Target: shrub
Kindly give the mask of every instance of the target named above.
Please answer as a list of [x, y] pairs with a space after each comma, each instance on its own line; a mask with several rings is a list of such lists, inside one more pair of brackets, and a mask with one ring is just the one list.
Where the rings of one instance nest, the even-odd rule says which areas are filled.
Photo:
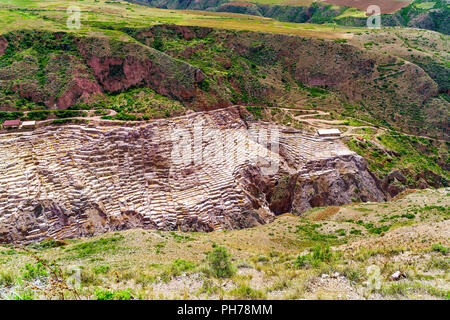
[[52, 121], [52, 124], [66, 124], [74, 122], [75, 119], [56, 119]]
[[402, 217], [410, 219], [414, 219], [415, 217], [415, 215], [410, 213], [406, 213], [408, 214], [402, 214], [401, 218]]
[[115, 121], [116, 120], [129, 121], [134, 121], [138, 120], [138, 117], [134, 116], [136, 115], [120, 112], [114, 116]]
[[58, 118], [63, 118], [80, 117], [86, 116], [86, 114], [87, 113], [76, 110], [55, 110], [54, 113]]
[[75, 245], [71, 250], [77, 252], [76, 258], [83, 258], [95, 254], [99, 252], [103, 252], [107, 250], [116, 250], [116, 243], [123, 239], [123, 236], [119, 235], [121, 236], [106, 238], [101, 238], [97, 240], [90, 241]]
[[225, 248], [218, 246], [212, 251], [207, 254], [207, 259], [209, 264], [209, 268], [216, 277], [221, 278], [229, 278], [234, 274], [234, 270], [230, 260], [230, 256], [227, 252]]
[[30, 290], [26, 290], [25, 292], [16, 294], [14, 297], [14, 300], [34, 300], [34, 293]]
[[21, 273], [22, 271], [21, 277], [23, 280], [30, 281], [36, 279], [43, 279], [48, 278], [49, 274], [43, 262], [39, 261], [34, 264], [34, 265], [29, 263], [25, 264], [24, 268], [22, 268]]
[[311, 265], [315, 267], [319, 266], [323, 262], [330, 262], [334, 260], [334, 255], [333, 253], [328, 245], [324, 247], [318, 245], [312, 249], [312, 253], [304, 255], [299, 255], [293, 263], [294, 267], [299, 268], [309, 265]]
[[46, 239], [38, 243], [37, 243], [30, 245], [30, 247], [39, 250], [54, 248], [59, 247], [66, 245], [66, 244], [64, 241], [51, 239]]
[[383, 233], [384, 232], [388, 231], [390, 228], [390, 226], [388, 225], [384, 226], [378, 227], [372, 227], [368, 228], [368, 232], [372, 234], [377, 234], [379, 235]]
[[42, 110], [38, 111], [29, 111], [27, 115], [27, 119], [30, 120], [46, 120], [48, 117], [50, 113], [50, 111], [46, 110]]
[[234, 289], [229, 292], [230, 294], [238, 299], [247, 300], [253, 300], [264, 299], [267, 297], [266, 296], [262, 291], [254, 289], [250, 287], [246, 284], [243, 284], [238, 287]]
[[195, 268], [195, 264], [191, 262], [185, 260], [179, 259], [177, 259], [171, 264], [170, 269], [171, 273], [177, 275], [183, 272], [191, 270]]
[[445, 254], [449, 252], [449, 248], [444, 246], [443, 245], [439, 243], [440, 244], [435, 244], [432, 246], [432, 250], [438, 252], [442, 252], [440, 253]]
[[94, 296], [95, 300], [129, 300], [134, 299], [131, 290], [116, 290], [118, 291], [109, 290], [101, 288], [96, 288], [94, 292]]
[[106, 265], [102, 265], [98, 266], [94, 268], [93, 267], [93, 272], [98, 275], [99, 274], [103, 274], [107, 273], [110, 269], [110, 267]]
[[0, 286], [6, 286], [8, 287], [13, 285], [15, 281], [15, 279], [14, 275], [12, 271], [0, 271]]
[[262, 119], [262, 112], [263, 108], [258, 106], [246, 106], [247, 111], [248, 111], [252, 114], [256, 121], [257, 120]]

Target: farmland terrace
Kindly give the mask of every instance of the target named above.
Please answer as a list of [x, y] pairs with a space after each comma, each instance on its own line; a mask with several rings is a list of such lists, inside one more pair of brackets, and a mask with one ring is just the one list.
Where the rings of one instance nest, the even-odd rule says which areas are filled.
[[95, 235], [105, 232], [139, 227], [148, 229], [194, 231], [210, 231], [224, 229], [238, 229], [272, 222], [276, 215], [288, 212], [300, 213], [312, 207], [343, 204], [355, 201], [384, 201], [386, 197], [375, 178], [367, 169], [367, 161], [347, 148], [339, 139], [319, 138], [280, 126], [262, 122], [249, 121], [244, 108], [232, 107], [227, 109], [189, 114], [177, 118], [156, 120], [144, 123], [119, 125], [103, 122], [91, 125], [46, 126], [31, 132], [18, 132], [2, 134], [0, 140], [0, 243], [27, 243], [49, 238], [69, 238]]

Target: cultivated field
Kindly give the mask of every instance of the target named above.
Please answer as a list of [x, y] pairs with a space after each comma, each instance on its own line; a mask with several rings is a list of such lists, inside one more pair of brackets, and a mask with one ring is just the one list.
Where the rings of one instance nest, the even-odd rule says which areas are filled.
[[371, 5], [378, 5], [381, 9], [381, 13], [392, 13], [410, 4], [413, 0], [325, 0], [325, 2], [336, 5], [353, 7], [365, 11]]
[[0, 4], [0, 29], [2, 33], [22, 29], [29, 29], [59, 31], [72, 31], [67, 28], [66, 23], [69, 16], [66, 12], [67, 8], [73, 5], [81, 7], [81, 30], [75, 30], [77, 34], [104, 36], [125, 40], [129, 38], [121, 32], [114, 30], [105, 30], [104, 26], [141, 28], [156, 24], [171, 23], [181, 25], [210, 27], [237, 30], [243, 30], [287, 34], [328, 39], [349, 39], [358, 28], [351, 28], [309, 24], [301, 24], [280, 22], [272, 19], [242, 14], [188, 10], [175, 10], [157, 9], [124, 2], [114, 2], [102, 0], [97, 1], [91, 0], [81, 1], [60, 1], [54, 0], [40, 1], [26, 0], [22, 1], [16, 0], [9, 0]]

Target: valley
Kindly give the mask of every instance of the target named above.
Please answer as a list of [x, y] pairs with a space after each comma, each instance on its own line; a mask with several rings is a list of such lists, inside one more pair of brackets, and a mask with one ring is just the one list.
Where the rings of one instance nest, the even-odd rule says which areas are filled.
[[117, 0], [7, 0], [0, 3], [0, 299], [189, 300], [278, 300], [327, 299], [348, 300], [449, 299], [449, 137], [450, 129], [448, 4], [444, 1], [372, 1], [382, 8], [382, 28], [366, 28], [368, 1], [255, 0], [251, 1]]

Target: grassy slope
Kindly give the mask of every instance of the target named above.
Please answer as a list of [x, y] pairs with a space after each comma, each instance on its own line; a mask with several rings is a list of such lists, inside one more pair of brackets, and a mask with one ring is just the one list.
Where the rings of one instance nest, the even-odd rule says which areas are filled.
[[[281, 216], [271, 224], [249, 229], [208, 233], [187, 233], [132, 230], [107, 234], [90, 239], [66, 240], [59, 248], [29, 247], [29, 253], [24, 253], [21, 248], [0, 247], [0, 284], [10, 286], [22, 276], [25, 263], [37, 264], [32, 255], [56, 262], [68, 275], [74, 267], [81, 266], [82, 298], [93, 298], [95, 287], [109, 287], [117, 293], [130, 288], [132, 296], [152, 299], [165, 298], [234, 298], [245, 299], [272, 298], [276, 299], [319, 298], [343, 299], [350, 298], [444, 298], [449, 295], [448, 260], [435, 244], [440, 243], [445, 247], [450, 245], [447, 235], [449, 214], [449, 189], [414, 191], [389, 203], [375, 203], [357, 204], [340, 207], [318, 208], [308, 211], [301, 218], [289, 215]], [[212, 249], [213, 244], [226, 247], [238, 272], [229, 280], [221, 281], [210, 274], [204, 255]], [[367, 266], [376, 265], [381, 268], [382, 288], [371, 293], [366, 292]], [[317, 245], [322, 246], [330, 245], [334, 248], [331, 256], [317, 256], [310, 260], [297, 259], [299, 254], [304, 254]], [[398, 269], [408, 277], [400, 282], [391, 282], [388, 277]], [[320, 275], [338, 272], [344, 276], [330, 282], [320, 280]], [[19, 292], [23, 292], [23, 284], [18, 286]], [[52, 246], [53, 242], [47, 242], [46, 246]]]
[[80, 7], [82, 12], [81, 21], [83, 27], [75, 32], [82, 35], [101, 35], [123, 40], [131, 40], [127, 36], [120, 32], [112, 30], [106, 30], [101, 26], [127, 27], [140, 28], [155, 24], [170, 23], [182, 25], [203, 26], [228, 29], [258, 31], [298, 35], [331, 39], [341, 39], [350, 37], [349, 33], [357, 29], [351, 28], [341, 28], [337, 31], [334, 26], [311, 25], [304, 25], [292, 23], [282, 23], [270, 19], [240, 14], [196, 11], [168, 10], [151, 8], [124, 2], [113, 3], [105, 0], [67, 1], [48, 0], [44, 1], [20, 1], [12, 0], [0, 4], [0, 30], [4, 33], [10, 31], [22, 29], [29, 29], [59, 31], [69, 31], [66, 26], [67, 15], [65, 11], [68, 7], [75, 5]]
[[405, 26], [435, 30], [449, 35], [448, 23], [449, 25], [448, 14], [450, 7], [445, 0], [430, 1], [426, 0], [405, 1], [379, 0], [366, 1], [362, 0], [355, 2], [351, 0], [332, 0], [317, 2], [296, 0], [290, 1], [253, 0], [235, 1], [225, 0], [190, 2], [179, 0], [126, 0], [130, 2], [165, 8], [172, 8], [242, 13], [273, 18], [280, 21], [327, 24], [334, 23], [339, 25], [364, 27], [367, 21], [366, 10], [371, 5], [379, 5], [382, 15], [382, 26]]
[[[382, 13], [390, 13], [394, 12], [399, 9], [410, 4], [413, 0], [375, 0], [357, 1], [357, 3], [352, 0], [322, 0], [321, 2], [327, 3], [338, 6], [343, 6], [355, 8], [359, 10], [365, 11], [370, 5], [379, 5], [382, 9]], [[275, 5], [298, 6], [307, 6], [311, 5], [315, 1], [309, 0], [244, 0], [235, 2], [244, 2], [264, 4]]]
[[[239, 33], [239, 38], [234, 40], [235, 34], [215, 32], [203, 39], [182, 39], [174, 33], [163, 32], [156, 37], [161, 37], [162, 43], [157, 49], [200, 68], [212, 79], [218, 79], [223, 93], [231, 91], [236, 103], [266, 104], [280, 107], [321, 109], [340, 113], [345, 116], [356, 116], [383, 125], [390, 124], [403, 129], [408, 127], [415, 132], [441, 130], [445, 129], [446, 109], [446, 100], [438, 101], [444, 111], [438, 116], [430, 114], [428, 121], [423, 121], [425, 114], [418, 99], [413, 97], [413, 88], [419, 84], [419, 79], [409, 88], [404, 87], [412, 78], [402, 76], [402, 68], [407, 66], [404, 59], [408, 60], [409, 56], [398, 56], [402, 60], [395, 60], [385, 50], [370, 50], [361, 39], [365, 37], [373, 37], [374, 32], [358, 32], [350, 42], [363, 51], [351, 47], [341, 46], [328, 42], [304, 44], [299, 40], [288, 53], [281, 53], [284, 46], [289, 46], [289, 40], [258, 34]], [[302, 86], [298, 77], [301, 73], [307, 74], [306, 78], [316, 76], [321, 73], [334, 75], [338, 77], [346, 73], [348, 69], [366, 59], [371, 51], [378, 55], [370, 57], [376, 61], [377, 76], [373, 76], [369, 81], [360, 78], [361, 74], [356, 70], [349, 88], [330, 86], [327, 90]], [[335, 58], [335, 54], [341, 55], [344, 49], [353, 50], [346, 55], [346, 59], [354, 59], [350, 66], [340, 63], [339, 71], [327, 69], [328, 62]], [[245, 90], [238, 90], [229, 86], [228, 81], [245, 76], [247, 81], [241, 83]], [[154, 39], [152, 35], [140, 36], [139, 30], [134, 37], [149, 46], [154, 46]], [[359, 91], [362, 97], [348, 100], [344, 98], [347, 89]], [[284, 92], [281, 96], [267, 94], [271, 87]], [[227, 50], [231, 43], [239, 43], [240, 49], [235, 51]], [[447, 68], [441, 64], [442, 68], [435, 74], [440, 78]], [[433, 49], [429, 47], [424, 50], [428, 56], [432, 56]], [[445, 37], [435, 43], [444, 46]], [[281, 58], [275, 61], [271, 57], [279, 54]], [[318, 52], [312, 60], [311, 51]], [[308, 69], [311, 64], [316, 66], [314, 70]], [[159, 29], [155, 27], [153, 33], [157, 34]], [[321, 46], [330, 46], [326, 51]], [[427, 112], [437, 108], [426, 108]]]
[[449, 62], [450, 56], [448, 49], [450, 45], [450, 37], [433, 31], [401, 28], [390, 28], [388, 29], [374, 30], [371, 32], [364, 32], [356, 33], [354, 37], [350, 40], [350, 43], [360, 47], [366, 48], [367, 50], [394, 55], [421, 66], [440, 86], [443, 92], [449, 90], [450, 86], [450, 66]]

